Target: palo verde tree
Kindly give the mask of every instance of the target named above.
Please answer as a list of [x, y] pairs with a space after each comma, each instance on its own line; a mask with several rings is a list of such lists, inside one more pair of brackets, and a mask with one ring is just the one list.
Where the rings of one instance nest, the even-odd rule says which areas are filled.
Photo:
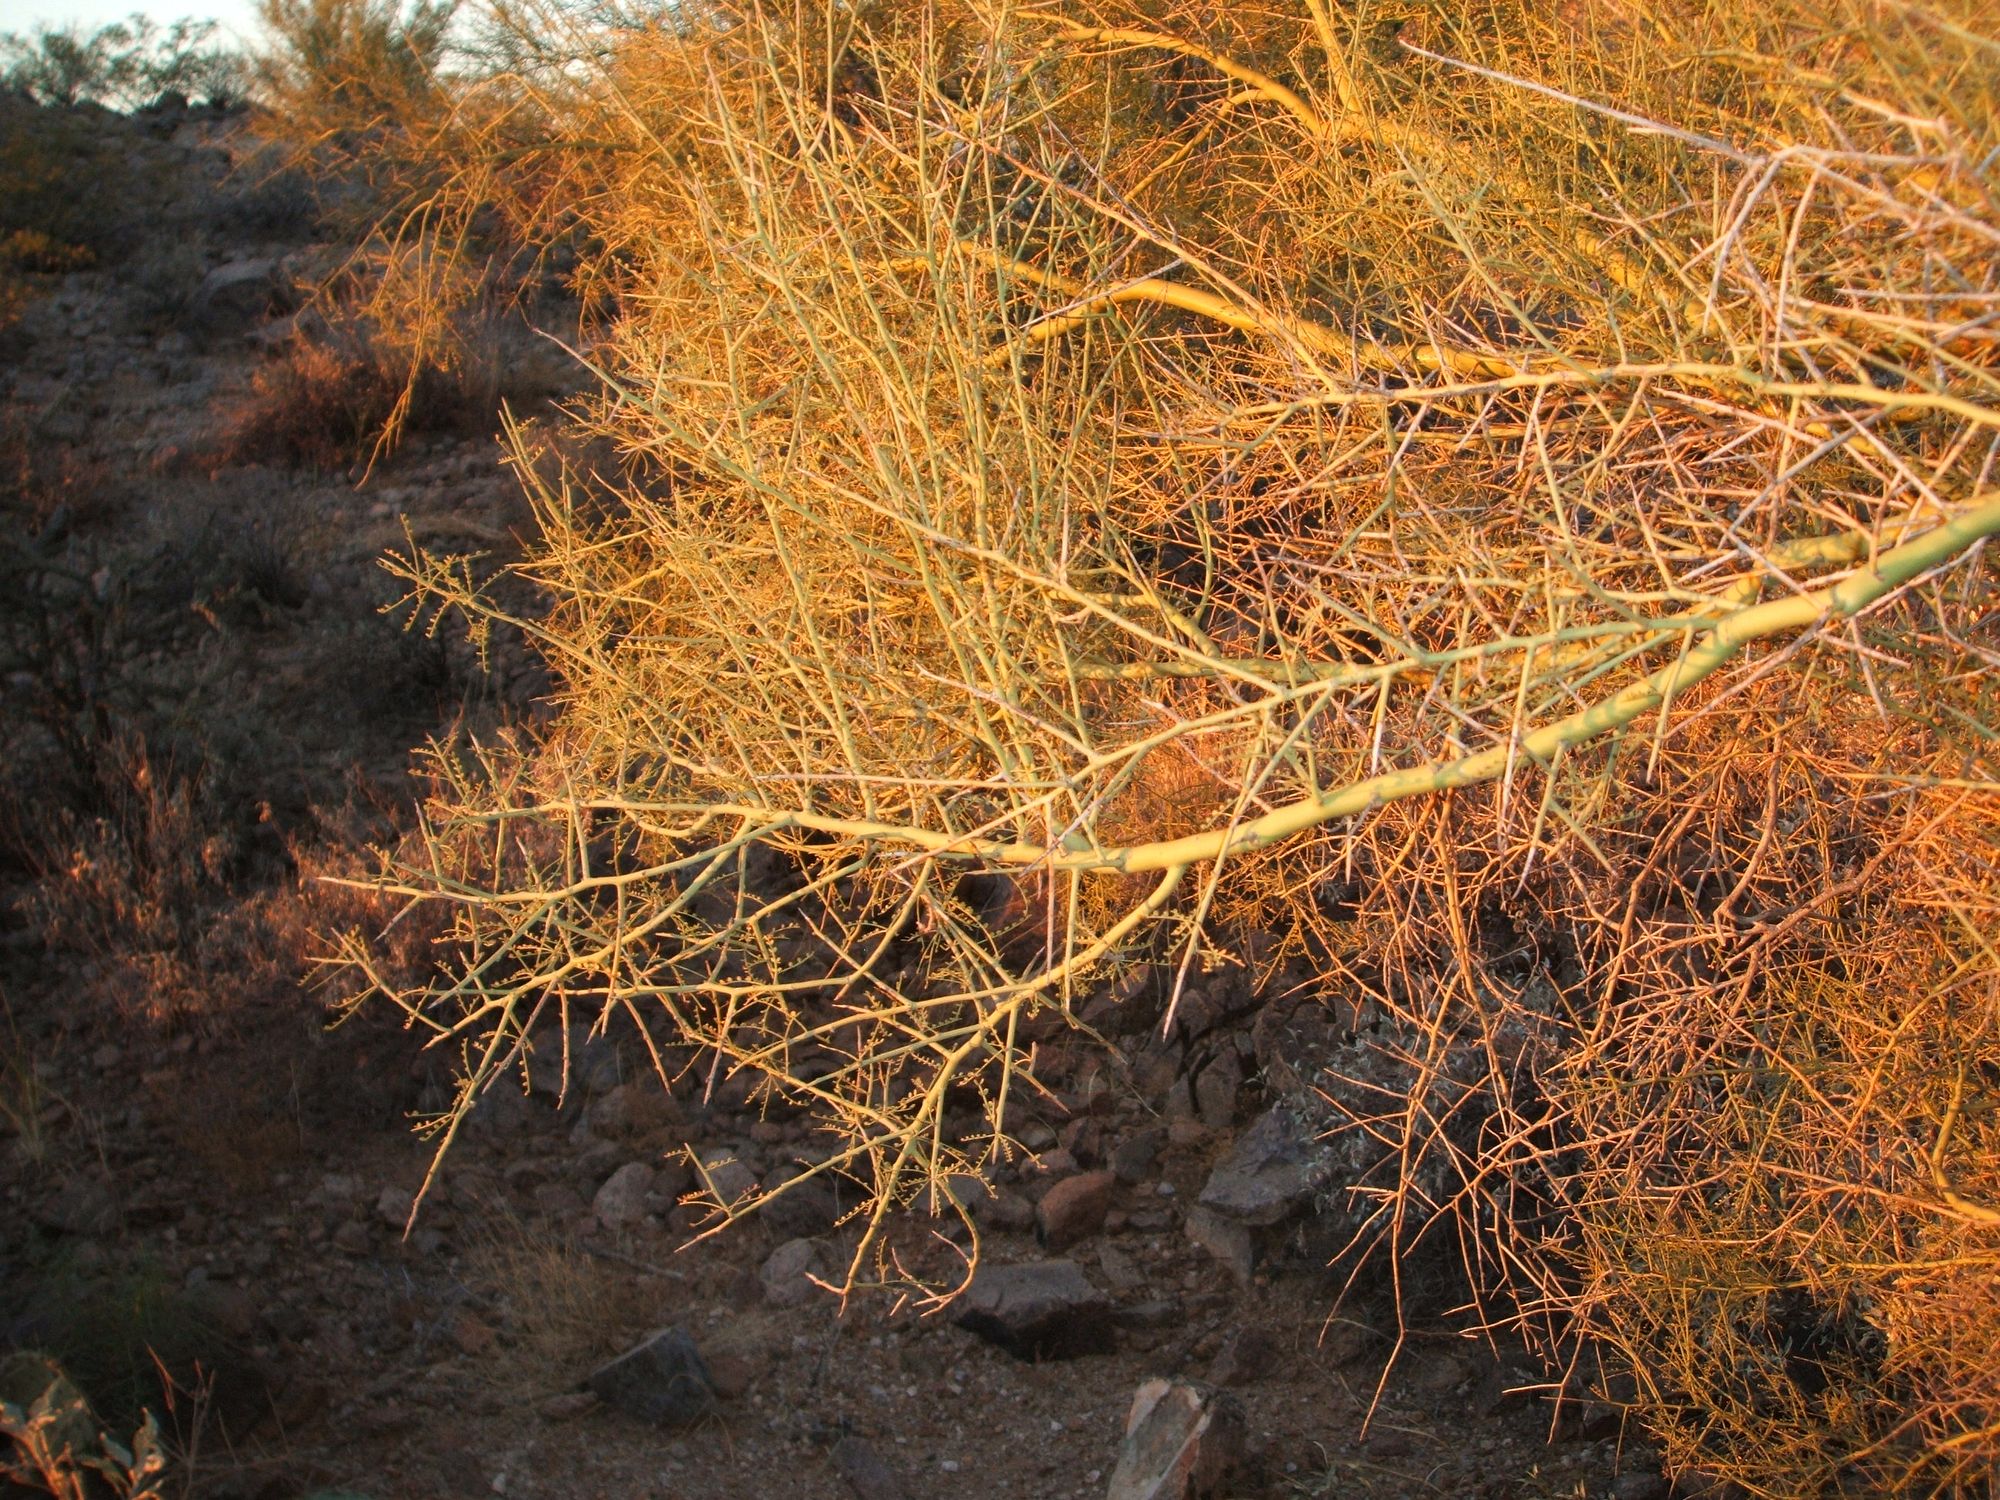
[[501, 211], [528, 237], [569, 236], [604, 320], [579, 354], [601, 381], [571, 423], [615, 464], [519, 427], [507, 435], [540, 535], [515, 572], [552, 602], [543, 616], [509, 611], [470, 559], [409, 554], [398, 563], [415, 607], [529, 635], [559, 682], [545, 730], [438, 749], [423, 836], [382, 885], [449, 913], [452, 965], [434, 984], [400, 986], [353, 940], [345, 959], [466, 1066], [439, 1145], [552, 1019], [637, 1027], [668, 1077], [745, 1078], [764, 1108], [805, 1111], [827, 1132], [805, 1169], [866, 1188], [849, 1279], [954, 1288], [907, 1253], [899, 1212], [950, 1210], [949, 1180], [1013, 1153], [1008, 1097], [1036, 1085], [1031, 1038], [1074, 1023], [1080, 997], [1143, 958], [1183, 980], [1227, 950], [1300, 963], [1374, 1000], [1395, 1086], [1342, 1108], [1373, 1169], [1356, 1186], [1362, 1240], [1394, 1258], [1425, 1234], [1457, 1233], [1488, 1314], [1563, 1348], [1585, 1333], [1621, 1352], [1661, 1440], [1770, 1494], [1846, 1480], [1947, 1488], [2000, 1455], [2000, 1113], [1995, 931], [1995, 592], [1985, 543], [2000, 527], [1996, 41], [1938, 10], [1888, 3], [1362, 8], [875, 4], [713, 4], [624, 19], [514, 10], [507, 65], [464, 76], [429, 143], [450, 160], [405, 221], [438, 232]]

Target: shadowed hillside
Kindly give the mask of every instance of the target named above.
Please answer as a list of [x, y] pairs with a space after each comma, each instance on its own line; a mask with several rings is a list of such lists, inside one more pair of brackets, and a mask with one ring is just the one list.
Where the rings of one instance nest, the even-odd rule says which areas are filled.
[[[79, 1360], [33, 1320], [144, 1272], [233, 1338], [227, 1423], [242, 1483], [427, 1492], [463, 1452], [498, 1493], [623, 1493], [647, 1462], [642, 1420], [681, 1426], [657, 1483], [709, 1493], [1495, 1494], [1983, 1494], [2000, 1453], [1992, 680], [2000, 135], [1989, 24], [1918, 6], [1287, 9], [688, 8], [637, 19], [508, 6], [464, 16], [329, 1], [277, 6], [258, 110], [11, 108], [11, 554], [13, 1193], [26, 1215], [21, 1345]], [[186, 1234], [224, 1268], [198, 1278], [150, 1202], [187, 1169], [133, 1150], [194, 1093], [179, 1152], [224, 1185]], [[137, 212], [79, 223], [48, 185], [83, 171]], [[302, 1413], [295, 1389], [388, 1360], [394, 1370]], [[260, 1193], [296, 1251], [237, 1253]], [[1197, 1430], [1180, 1480], [1151, 1472], [1148, 1445]], [[330, 1433], [355, 1421], [376, 1437], [342, 1469]]]

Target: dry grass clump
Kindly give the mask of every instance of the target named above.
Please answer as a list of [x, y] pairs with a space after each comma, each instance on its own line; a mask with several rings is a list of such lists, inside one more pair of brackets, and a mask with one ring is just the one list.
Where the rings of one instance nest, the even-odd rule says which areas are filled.
[[446, 338], [412, 349], [373, 318], [333, 299], [301, 319], [300, 330], [253, 373], [250, 391], [220, 427], [211, 458], [230, 463], [268, 463], [338, 472], [369, 463], [404, 435], [442, 430], [491, 435], [503, 403], [540, 404], [570, 385], [541, 347], [528, 347], [533, 337], [519, 319], [498, 310], [462, 313]]
[[488, 1377], [512, 1398], [534, 1398], [575, 1382], [578, 1373], [619, 1352], [636, 1327], [642, 1327], [659, 1312], [629, 1274], [623, 1274], [561, 1237], [508, 1218], [498, 1218], [469, 1253], [474, 1284], [493, 1289], [502, 1330], [498, 1349], [484, 1361]]
[[[563, 462], [513, 434], [543, 541], [519, 572], [554, 602], [527, 630], [560, 676], [560, 715], [538, 739], [441, 755], [429, 850], [386, 884], [451, 911], [465, 964], [441, 986], [381, 986], [468, 1062], [460, 1107], [511, 1069], [526, 1035], [559, 1011], [622, 1012], [714, 1071], [822, 1115], [836, 1141], [814, 1170], [857, 1177], [875, 1196], [850, 1277], [907, 1284], [885, 1216], [1007, 1153], [1005, 1096], [1036, 1085], [1022, 1030], [1145, 950], [1191, 969], [1250, 930], [1373, 998], [1384, 1018], [1328, 1092], [1379, 1167], [1356, 1196], [1357, 1243], [1401, 1258], [1424, 1235], [1457, 1234], [1489, 1318], [1546, 1337], [1553, 1358], [1590, 1334], [1623, 1353], [1666, 1447], [1767, 1495], [1973, 1485], [2000, 1456], [1992, 1286], [2000, 1215], [1993, 801], [1994, 585], [1984, 543], [2000, 527], [1996, 43], [1965, 19], [1883, 2], [1745, 8], [1476, 5], [1379, 23], [1306, 0], [1303, 10], [711, 6], [662, 25], [584, 35], [521, 13], [509, 67], [465, 82], [420, 134], [444, 161], [414, 217], [449, 242], [482, 211], [587, 249], [576, 279], [614, 311], [577, 427], [620, 453], [618, 472]], [[399, 564], [421, 606], [507, 620], [468, 560], [411, 555]], [[994, 931], [996, 876], [1040, 911], [1035, 943]]]
[[403, 393], [408, 378], [360, 339], [334, 340], [308, 337], [293, 342], [253, 374], [251, 391], [220, 434], [220, 451], [227, 462], [270, 462], [339, 472], [368, 457]]

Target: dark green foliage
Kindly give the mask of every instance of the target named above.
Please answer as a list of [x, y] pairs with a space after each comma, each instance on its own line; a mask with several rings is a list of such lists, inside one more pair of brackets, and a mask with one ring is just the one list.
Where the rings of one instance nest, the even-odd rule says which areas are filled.
[[125, 247], [130, 238], [128, 205], [136, 199], [138, 186], [132, 160], [123, 143], [92, 110], [44, 109], [23, 98], [0, 93], [0, 239], [15, 235], [40, 236], [56, 246], [84, 248], [101, 260]]
[[178, 21], [165, 27], [143, 15], [135, 14], [129, 20], [88, 31], [75, 24], [58, 27], [42, 26], [27, 34], [0, 33], [0, 83], [38, 103], [70, 106], [89, 102], [120, 109], [139, 107], [173, 92], [186, 100], [228, 105], [243, 99], [248, 75], [241, 55], [218, 42], [215, 22]]

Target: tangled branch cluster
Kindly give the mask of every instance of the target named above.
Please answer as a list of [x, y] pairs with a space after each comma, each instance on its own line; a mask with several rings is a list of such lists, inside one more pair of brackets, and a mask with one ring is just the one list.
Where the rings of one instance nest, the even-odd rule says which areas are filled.
[[[1382, 30], [1339, 10], [991, 11], [882, 3], [684, 8], [677, 23], [586, 34], [516, 13], [516, 48], [427, 139], [531, 235], [571, 237], [610, 313], [575, 443], [509, 433], [542, 533], [520, 573], [553, 601], [545, 617], [512, 614], [456, 559], [403, 560], [416, 599], [533, 636], [561, 681], [553, 727], [532, 739], [443, 753], [424, 852], [385, 880], [454, 914], [455, 971], [395, 1000], [468, 1063], [455, 1123], [556, 1012], [635, 1023], [667, 1074], [743, 1075], [768, 1108], [811, 1112], [827, 1142], [808, 1168], [866, 1185], [850, 1281], [911, 1282], [894, 1224], [1010, 1151], [1008, 1095], [1036, 1085], [1027, 1037], [1138, 957], [1190, 971], [1255, 932], [1267, 966], [1300, 962], [1374, 1000], [1405, 1088], [1346, 1114], [1382, 1168], [1356, 1187], [1361, 1240], [1397, 1257], [1425, 1234], [1457, 1233], [1489, 1316], [1570, 1348], [1585, 1334], [1621, 1352], [1662, 1441], [1769, 1494], [1836, 1482], [1949, 1488], [2000, 1456], [2000, 1002], [1996, 1002], [1995, 596], [1984, 540], [2000, 529], [2000, 130], [1992, 38], [1892, 0], [1762, 8], [1474, 5]], [[472, 211], [433, 185], [426, 223]]]

